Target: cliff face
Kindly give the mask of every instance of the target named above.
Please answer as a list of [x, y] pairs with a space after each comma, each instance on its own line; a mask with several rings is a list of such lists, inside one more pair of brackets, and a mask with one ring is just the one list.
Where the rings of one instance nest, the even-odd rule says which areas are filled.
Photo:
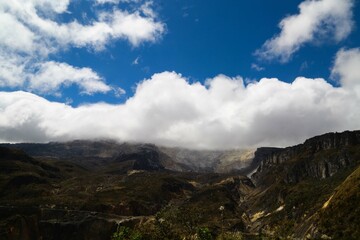
[[302, 144], [274, 151], [267, 155], [262, 157], [263, 159], [253, 177], [256, 182], [261, 182], [262, 178], [275, 168], [282, 167], [285, 175], [283, 180], [287, 183], [296, 183], [305, 178], [309, 177], [317, 179], [324, 179], [332, 176], [340, 170], [356, 163], [359, 160], [353, 156], [355, 149], [360, 143], [360, 131], [348, 131], [341, 133], [330, 133], [308, 139]]
[[[308, 139], [302, 144], [274, 151], [262, 157], [262, 161], [252, 179], [258, 188], [246, 198], [249, 217], [254, 220], [250, 225], [255, 228], [251, 231], [258, 231], [270, 235], [289, 237], [297, 239], [330, 237], [341, 236], [336, 234], [345, 234], [346, 239], [350, 239], [348, 233], [341, 233], [339, 226], [346, 225], [350, 232], [358, 227], [353, 220], [349, 221], [344, 218], [330, 221], [330, 214], [324, 214], [329, 210], [324, 207], [337, 199], [344, 199], [338, 196], [344, 186], [350, 186], [350, 184], [344, 184], [345, 179], [359, 167], [360, 161], [360, 131], [347, 131], [342, 133], [330, 133]], [[360, 186], [357, 179], [347, 192], [346, 199], [359, 199], [357, 192]], [[341, 211], [349, 211], [345, 209], [336, 208], [331, 214], [342, 216]], [[355, 211], [359, 211], [358, 203], [350, 207]], [[328, 222], [334, 223], [330, 228]], [[335, 223], [339, 222], [346, 221], [346, 223]]]
[[310, 147], [312, 151], [316, 152], [316, 151], [333, 149], [337, 149], [342, 148], [346, 146], [352, 146], [360, 144], [360, 131], [344, 131], [346, 132], [338, 133], [329, 133], [319, 136], [311, 138], [305, 141], [304, 145]]

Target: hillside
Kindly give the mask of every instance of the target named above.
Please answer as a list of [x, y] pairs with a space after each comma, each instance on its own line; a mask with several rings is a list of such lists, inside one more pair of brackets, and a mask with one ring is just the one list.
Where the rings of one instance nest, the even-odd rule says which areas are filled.
[[[307, 236], [319, 238], [323, 235], [336, 239], [338, 233], [328, 231], [320, 232], [318, 221], [325, 222], [322, 206], [337, 192], [346, 184], [346, 179], [353, 171], [359, 167], [360, 159], [360, 131], [339, 133], [331, 133], [309, 139], [302, 144], [284, 149], [268, 155], [262, 161], [257, 171], [252, 178], [258, 188], [248, 196], [247, 208], [249, 215], [253, 220], [252, 224], [253, 230], [262, 232], [266, 235], [273, 235], [303, 239]], [[354, 178], [353, 191], [348, 191], [350, 198], [357, 198], [356, 191], [359, 183], [354, 183], [360, 179]], [[355, 232], [359, 226], [350, 221], [346, 221], [346, 225]], [[359, 201], [353, 205], [354, 210], [360, 208]], [[333, 219], [334, 226], [340, 226], [341, 222], [335, 223]]]
[[[300, 145], [284, 148], [260, 148], [256, 150], [212, 151], [199, 151], [165, 148], [147, 144], [121, 144], [109, 141], [92, 142], [88, 141], [78, 141], [66, 143], [1, 145], [0, 153], [0, 239], [109, 239], [117, 234], [142, 236], [136, 239], [188, 239], [201, 234], [209, 239], [222, 236], [226, 239], [271, 239], [276, 238], [299, 239], [314, 238], [337, 239], [360, 239], [358, 217], [360, 209], [359, 199], [360, 177], [360, 131], [347, 132], [331, 133], [309, 139]], [[241, 170], [248, 173], [257, 168], [251, 179], [241, 174]], [[231, 164], [236, 167], [224, 172], [218, 170]], [[246, 167], [239, 171], [238, 166]], [[247, 164], [241, 165], [242, 160]]]
[[[34, 159], [17, 150], [2, 148], [3, 152], [11, 153], [0, 157], [4, 172], [6, 167], [6, 175], [2, 174], [0, 201], [0, 217], [1, 239], [109, 239], [116, 230], [118, 223], [125, 223], [133, 226], [141, 222], [147, 222], [151, 229], [156, 222], [156, 216], [171, 207], [207, 206], [200, 211], [207, 214], [199, 219], [204, 225], [215, 220], [218, 216], [217, 208], [220, 201], [230, 207], [229, 216], [237, 220], [231, 224], [241, 224], [241, 219], [237, 219], [237, 214], [244, 212], [238, 206], [239, 194], [243, 194], [253, 187], [249, 178], [211, 173], [193, 173], [171, 172], [163, 167], [160, 160], [161, 156], [147, 148], [135, 153], [129, 152], [120, 156], [112, 162], [96, 169], [87, 169], [67, 161], [56, 160]], [[203, 205], [205, 200], [211, 200], [213, 205]], [[30, 163], [26, 165], [21, 164], [25, 160]], [[243, 192], [238, 192], [240, 186]], [[10, 171], [18, 167], [17, 171]]]

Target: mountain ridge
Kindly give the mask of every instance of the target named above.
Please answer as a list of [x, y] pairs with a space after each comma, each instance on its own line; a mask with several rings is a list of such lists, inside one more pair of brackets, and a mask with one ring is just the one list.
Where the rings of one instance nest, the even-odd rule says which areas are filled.
[[[243, 150], [195, 150], [180, 148], [159, 147], [153, 144], [147, 144], [119, 143], [115, 141], [107, 140], [96, 141], [82, 140], [74, 140], [76, 141], [64, 142], [36, 143], [0, 144], [0, 146], [6, 147], [20, 149], [28, 154], [37, 158], [54, 158], [73, 162], [88, 168], [97, 168], [100, 163], [109, 162], [113, 162], [117, 160], [121, 160], [121, 157], [129, 154], [136, 154], [146, 149], [162, 157], [158, 160], [164, 164], [163, 168], [174, 171], [213, 172], [220, 172], [225, 173], [235, 171], [239, 171], [243, 169], [250, 171], [256, 167], [252, 165], [252, 160], [254, 156], [255, 149]], [[250, 164], [252, 167], [249, 169]]]
[[[239, 171], [230, 171], [225, 173], [212, 171], [194, 171], [195, 165], [182, 165], [181, 161], [173, 161], [172, 154], [168, 154], [153, 144], [132, 144], [114, 145], [110, 142], [101, 143], [97, 142], [77, 141], [73, 143], [52, 143], [48, 145], [25, 145], [41, 155], [29, 156], [23, 150], [6, 148], [7, 144], [0, 147], [0, 239], [110, 239], [113, 233], [118, 231], [120, 225], [142, 235], [143, 239], [180, 239], [180, 237], [194, 237], [200, 229], [207, 229], [213, 237], [225, 234], [236, 234], [241, 239], [275, 238], [298, 239], [356, 239], [360, 237], [357, 215], [360, 210], [360, 171], [360, 131], [347, 131], [342, 133], [329, 133], [311, 138], [298, 145], [285, 148], [259, 148], [255, 151], [246, 153], [253, 156], [247, 172], [257, 167], [251, 178], [245, 176]], [[221, 153], [208, 152], [212, 157], [210, 167], [219, 166], [219, 156], [227, 156], [233, 160], [233, 152]], [[189, 150], [182, 156], [184, 163], [193, 152]], [[236, 160], [246, 158], [247, 154], [236, 156]], [[203, 164], [204, 158], [198, 163]]]

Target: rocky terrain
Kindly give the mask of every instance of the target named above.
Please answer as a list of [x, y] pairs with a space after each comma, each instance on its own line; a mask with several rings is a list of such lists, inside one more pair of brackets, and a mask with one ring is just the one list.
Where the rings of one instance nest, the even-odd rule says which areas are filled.
[[360, 131], [348, 131], [341, 133], [330, 133], [312, 138], [296, 146], [285, 148], [261, 148], [254, 150], [201, 151], [174, 148], [166, 148], [148, 144], [117, 143], [112, 141], [76, 141], [65, 143], [33, 144], [1, 144], [0, 149], [0, 239], [195, 239], [215, 239], [220, 236], [224, 239], [360, 239], [360, 233], [360, 164]]
[[[265, 156], [256, 172], [252, 177], [253, 182], [257, 186], [256, 190], [247, 196], [247, 207], [249, 214], [253, 219], [252, 227], [266, 235], [276, 235], [289, 236], [296, 239], [312, 238], [339, 239], [358, 239], [360, 235], [359, 229], [360, 221], [352, 214], [358, 214], [360, 210], [360, 180], [359, 176], [360, 150], [360, 131], [348, 132], [340, 133], [330, 133], [309, 139], [302, 144], [276, 151]], [[339, 192], [343, 192], [340, 202], [348, 204], [346, 208], [342, 210], [338, 207], [338, 202], [334, 200], [334, 196], [339, 196]], [[344, 216], [343, 211], [349, 211], [351, 208], [349, 216], [353, 216], [352, 221], [345, 221], [349, 217], [333, 218], [337, 215]], [[342, 190], [345, 185], [350, 189], [346, 193]], [[335, 224], [330, 226], [329, 221]], [[353, 184], [349, 184], [350, 179]], [[351, 201], [344, 200], [351, 199]]]

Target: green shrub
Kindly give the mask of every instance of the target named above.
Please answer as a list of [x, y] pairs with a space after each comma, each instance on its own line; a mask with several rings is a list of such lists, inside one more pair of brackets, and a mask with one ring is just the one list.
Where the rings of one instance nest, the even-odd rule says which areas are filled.
[[133, 230], [127, 227], [118, 225], [116, 232], [112, 235], [112, 240], [142, 240], [143, 238], [142, 234], [139, 232], [135, 230]]
[[198, 238], [198, 239], [203, 240], [212, 240], [213, 238], [211, 233], [209, 229], [205, 227], [201, 228], [199, 228], [197, 232]]

